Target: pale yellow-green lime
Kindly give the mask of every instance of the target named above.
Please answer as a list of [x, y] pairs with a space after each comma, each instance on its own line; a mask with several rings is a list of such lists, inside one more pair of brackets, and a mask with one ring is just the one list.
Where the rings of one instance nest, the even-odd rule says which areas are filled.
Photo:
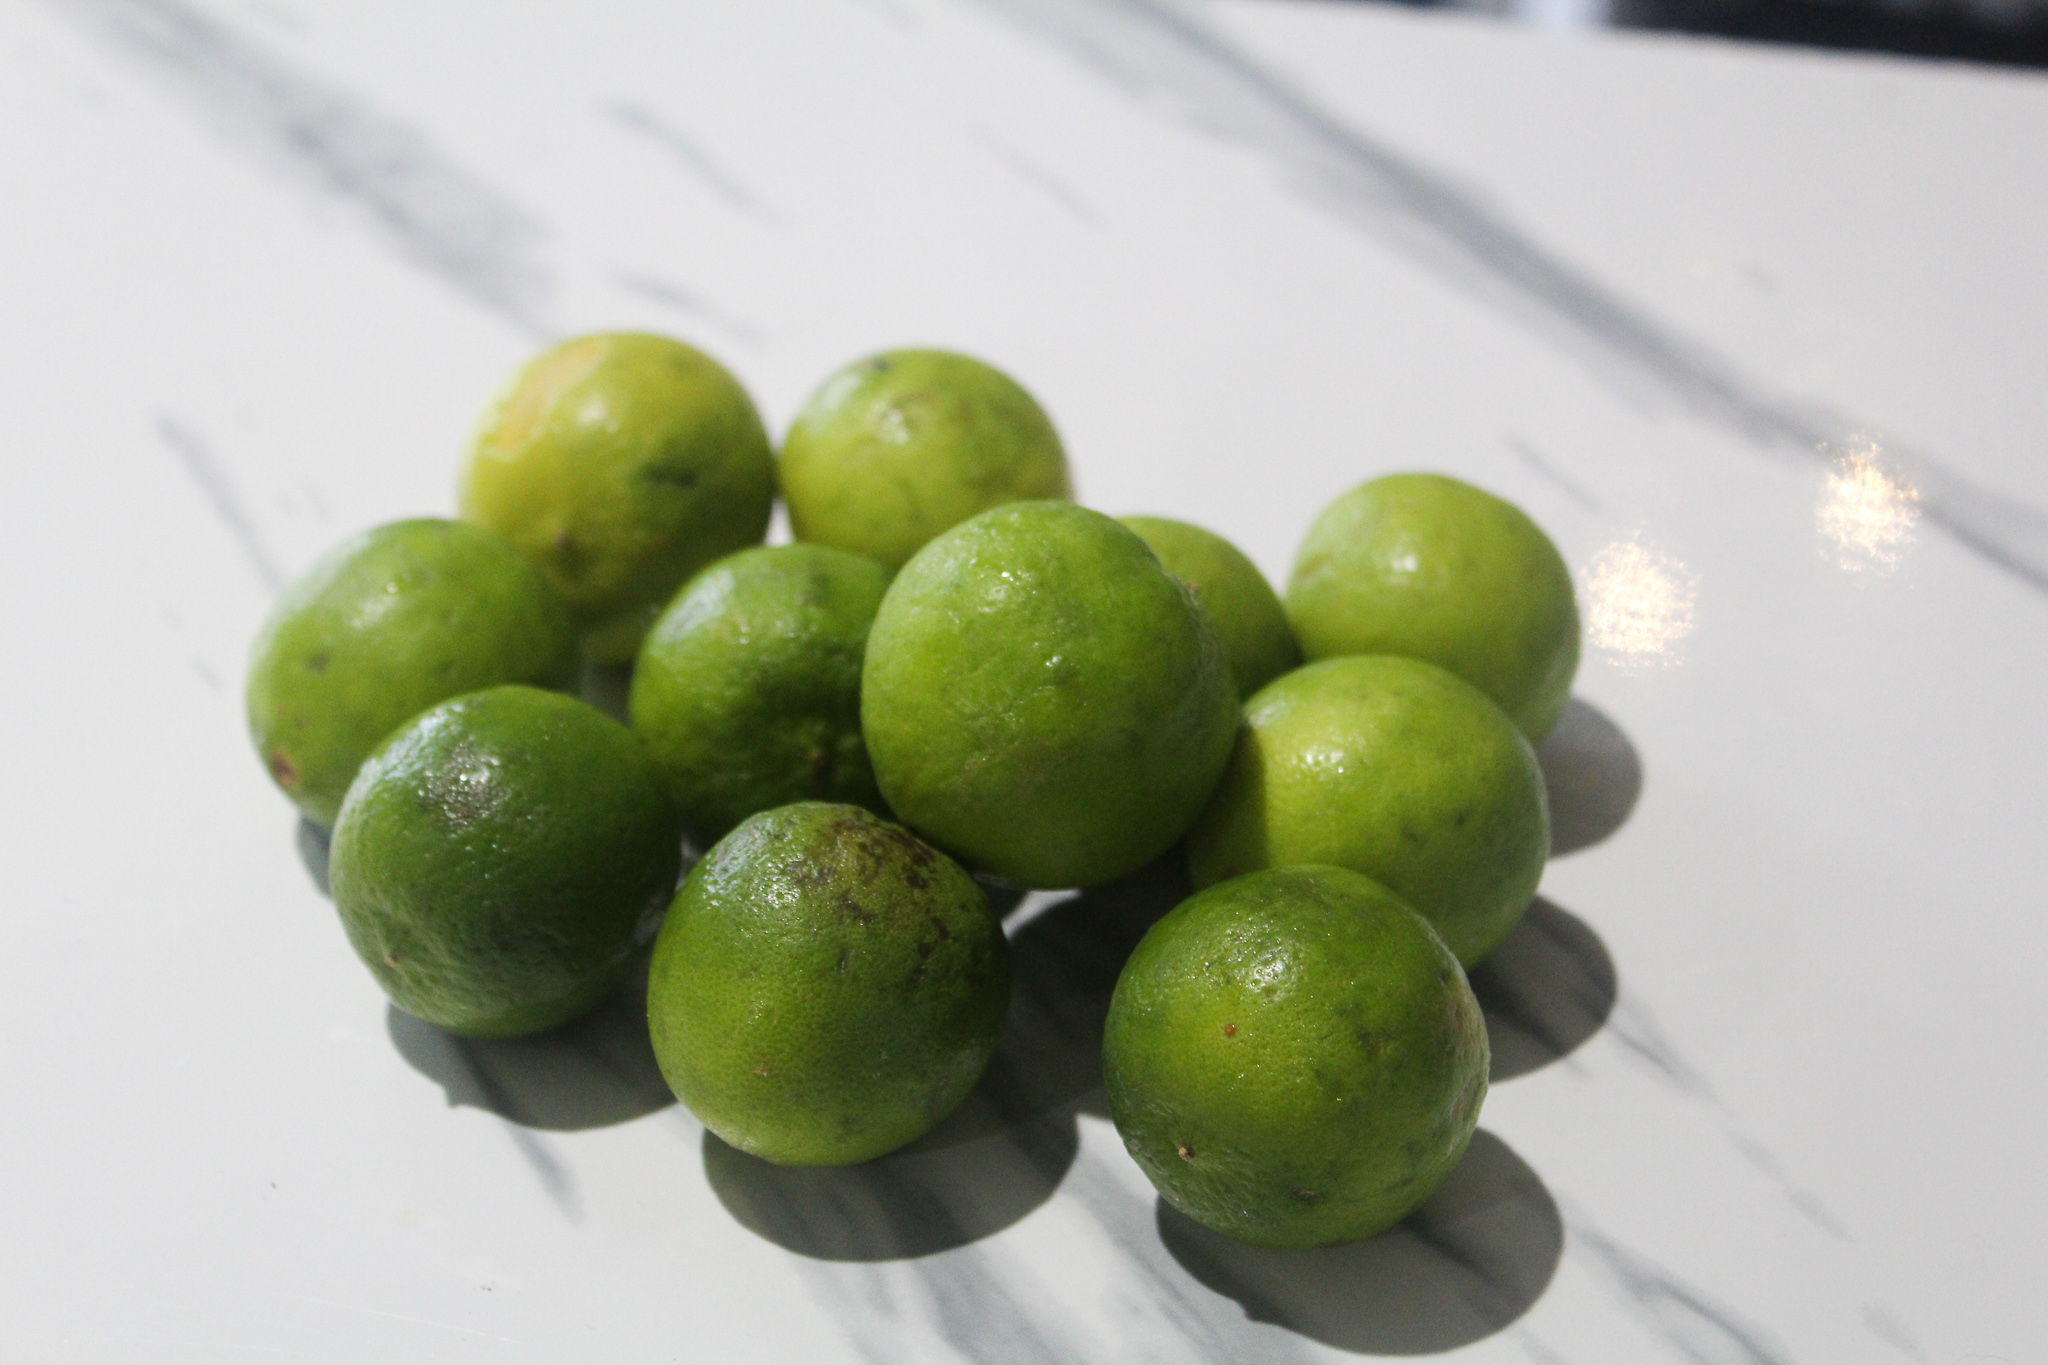
[[1016, 502], [981, 514], [935, 538], [906, 565], [889, 589], [870, 633], [862, 682], [862, 727], [881, 792], [901, 819], [947, 851], [1020, 885], [1045, 888], [1098, 884], [1138, 868], [1172, 845], [1200, 809], [1229, 756], [1237, 721], [1236, 695], [1213, 627], [1190, 593], [1130, 530], [1101, 514], [1062, 501]]
[[1522, 732], [1482, 692], [1433, 664], [1395, 656], [1352, 656], [1315, 662], [1282, 677], [1251, 698], [1228, 771], [1187, 839], [1194, 884], [1202, 887], [1266, 867], [1325, 863], [1351, 868], [1384, 884], [1425, 917], [1467, 967], [1475, 965], [1505, 938], [1535, 895], [1550, 844], [1546, 795], [1534, 753]]
[[889, 581], [889, 572], [875, 560], [823, 546], [801, 544], [739, 551], [698, 573], [660, 618], [642, 646], [628, 700], [632, 724], [663, 769], [693, 842], [706, 848], [751, 813], [804, 799], [846, 802], [878, 809], [881, 804], [859, 727], [860, 676], [867, 635]]
[[468, 694], [432, 708], [395, 733], [364, 763], [343, 804], [331, 847], [330, 884], [336, 906], [355, 950], [399, 1008], [453, 1033], [478, 1037], [515, 1036], [554, 1027], [597, 1005], [615, 988], [636, 951], [650, 940], [676, 883], [680, 860], [680, 827], [655, 765], [629, 729], [575, 698], [527, 687], [503, 686]]
[[1102, 1049], [1110, 1112], [1129, 1151], [1169, 1204], [1205, 1226], [1256, 1246], [1303, 1248], [1349, 1241], [1383, 1232], [1422, 1203], [1454, 1169], [1469, 1143], [1486, 1092], [1489, 1055], [1483, 1016], [1455, 957], [1420, 916], [1378, 883], [1343, 868], [1306, 866], [1266, 870], [1218, 884], [1184, 901], [1145, 934], [1123, 969], [1109, 1007]]
[[630, 661], [648, 627], [686, 579], [714, 559], [763, 539], [774, 497], [774, 467], [768, 440], [755, 407], [736, 379], [714, 360], [684, 343], [652, 334], [612, 333], [580, 337], [550, 348], [522, 368], [484, 412], [470, 447], [459, 490], [462, 516], [504, 534], [551, 579], [567, 602], [590, 659], [603, 664]]
[[806, 403], [790, 428], [779, 457], [779, 480], [795, 538], [855, 551], [897, 568], [932, 537], [979, 512], [1009, 501], [1072, 496], [1064, 450], [1048, 417], [1032, 397], [1006, 374], [974, 358], [942, 350], [890, 351], [849, 365], [829, 378]]
[[1011, 987], [1007, 950], [1000, 923], [979, 886], [958, 865], [905, 830], [858, 807], [805, 801], [745, 819], [697, 864], [679, 892], [657, 939], [649, 985], [649, 1024], [660, 1069], [679, 1098], [713, 1133], [735, 1148], [780, 1165], [831, 1166], [863, 1161], [896, 1149], [928, 1131], [965, 1099], [994, 1054]]
[[1214, 623], [1240, 697], [1248, 697], [1269, 681], [1301, 663], [1301, 653], [1277, 595], [1253, 562], [1225, 538], [1186, 522], [1150, 516], [1125, 516], [1118, 519], [1142, 538], [1170, 572], [1187, 584]]
[[1398, 474], [1375, 479], [1339, 497], [1318, 516], [1299, 551], [1287, 592], [1286, 609], [1304, 653], [1311, 660], [1349, 654], [1396, 654], [1427, 660], [1451, 671], [1487, 694], [1537, 743], [1553, 728], [1568, 699], [1579, 652], [1579, 622], [1570, 573], [1553, 543], [1519, 508], [1460, 480], [1438, 474]]
[[252, 648], [245, 700], [250, 733], [273, 780], [312, 821], [331, 827], [351, 781], [369, 752], [396, 727], [425, 708], [455, 695], [506, 682], [572, 688], [579, 672], [576, 638], [560, 596], [504, 539], [480, 527], [456, 521], [421, 519], [386, 524], [355, 537], [326, 554], [283, 592]]

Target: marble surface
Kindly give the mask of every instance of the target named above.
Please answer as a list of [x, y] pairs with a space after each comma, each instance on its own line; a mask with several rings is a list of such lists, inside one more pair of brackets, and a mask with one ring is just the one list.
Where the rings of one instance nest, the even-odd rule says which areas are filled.
[[[2016, 1365], [2041, 1358], [2048, 1249], [2048, 935], [2041, 926], [2048, 729], [2048, 384], [2048, 83], [2038, 76], [1634, 37], [1559, 37], [1377, 7], [1264, 0], [694, 0], [690, 5], [261, 0], [10, 0], [0, 16], [0, 401], [5, 437], [4, 913], [0, 913], [0, 1339], [7, 1359], [46, 1362], [1300, 1362], [1447, 1352], [1470, 1362]], [[1163, 1212], [1104, 1118], [1093, 1031], [1138, 906], [1039, 895], [1011, 919], [1021, 982], [1007, 1051], [966, 1111], [918, 1149], [846, 1173], [780, 1172], [732, 1154], [667, 1099], [629, 1007], [523, 1044], [461, 1044], [389, 1013], [318, 889], [320, 853], [248, 752], [238, 700], [246, 647], [278, 585], [350, 530], [451, 507], [455, 456], [486, 394], [544, 339], [623, 326], [675, 332], [725, 358], [778, 429], [821, 376], [859, 353], [916, 342], [976, 351], [1019, 375], [1060, 423], [1091, 505], [1180, 516], [1229, 533], [1276, 579], [1319, 506], [1377, 471], [1442, 468], [1515, 498], [1552, 532], [1579, 575], [1590, 635], [1574, 708], [1545, 753], [1561, 843], [1529, 922], [1477, 979], [1493, 1024], [1497, 1074], [1471, 1158], [1441, 1195], [1394, 1234], [1330, 1253], [1250, 1253]]]

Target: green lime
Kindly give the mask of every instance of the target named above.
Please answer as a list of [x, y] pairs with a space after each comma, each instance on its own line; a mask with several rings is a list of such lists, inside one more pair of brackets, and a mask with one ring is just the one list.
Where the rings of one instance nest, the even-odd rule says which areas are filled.
[[248, 724], [256, 747], [277, 785], [317, 824], [332, 826], [350, 782], [370, 751], [398, 725], [437, 701], [508, 681], [565, 689], [575, 686], [578, 670], [577, 643], [565, 609], [554, 589], [500, 536], [462, 522], [423, 519], [391, 523], [361, 534], [329, 552], [284, 591], [254, 644], [246, 692]]
[[1108, 1010], [1102, 1053], [1110, 1112], [1130, 1153], [1170, 1205], [1209, 1228], [1257, 1246], [1304, 1248], [1355, 1240], [1386, 1230], [1422, 1203], [1455, 1168], [1472, 1136], [1487, 1087], [1489, 1052], [1483, 1016], [1457, 960], [1424, 921], [1386, 888], [1345, 868], [1304, 866], [1263, 871], [1216, 885], [1184, 901], [1149, 931], [1124, 966]]
[[1191, 875], [1200, 887], [1266, 867], [1326, 863], [1351, 868], [1386, 885], [1426, 918], [1467, 967], [1476, 965], [1510, 932], [1537, 890], [1549, 845], [1546, 794], [1533, 749], [1511, 720], [1478, 690], [1433, 664], [1391, 656], [1355, 656], [1312, 663], [1271, 683], [1245, 705], [1245, 723], [1227, 773], [1188, 837]]
[[665, 772], [693, 842], [705, 848], [750, 814], [801, 799], [828, 800], [877, 807], [881, 804], [859, 728], [860, 680], [866, 637], [889, 581], [889, 571], [872, 559], [820, 545], [746, 549], [719, 561], [697, 575], [664, 613], [642, 646], [628, 702], [632, 724]]
[[983, 513], [936, 538], [905, 566], [887, 593], [869, 637], [862, 691], [862, 726], [881, 791], [902, 820], [957, 856], [1024, 886], [1048, 888], [1100, 883], [1129, 872], [1166, 850], [1193, 820], [1227, 761], [1238, 717], [1234, 692], [1214, 629], [1186, 587], [1169, 573], [1136, 535], [1104, 515], [1063, 502], [1018, 502]]
[[785, 1165], [844, 1165], [873, 1158], [913, 1141], [963, 1102], [993, 1056], [1009, 998], [1009, 964], [1001, 926], [980, 888], [959, 866], [906, 831], [858, 807], [807, 801], [760, 813], [742, 822], [693, 869], [677, 896], [656, 942], [649, 988], [649, 1021], [657, 1060], [676, 1096], [720, 1139], [754, 1156]]
[[1456, 479], [1434, 474], [1397, 474], [1373, 480], [1339, 497], [1315, 520], [1299, 552], [1287, 593], [1287, 611], [1305, 655], [1312, 660], [1350, 654], [1394, 654], [1427, 660], [1451, 671], [1489, 695], [1537, 743], [1554, 726], [1568, 699], [1579, 651], [1579, 624], [1571, 576], [1557, 549], [1538, 526], [1513, 505]]
[[462, 516], [508, 536], [560, 589], [594, 663], [622, 663], [631, 660], [645, 631], [683, 582], [708, 562], [763, 539], [774, 497], [774, 463], [760, 417], [741, 385], [713, 359], [680, 342], [651, 334], [615, 333], [581, 337], [550, 348], [521, 369], [485, 411], [471, 445], [460, 490]]
[[1072, 496], [1065, 455], [1052, 423], [1028, 393], [1005, 374], [971, 357], [937, 350], [897, 350], [854, 363], [832, 375], [806, 403], [787, 435], [779, 460], [779, 479], [795, 537], [864, 554], [895, 568], [940, 532], [988, 508], [1012, 501]]
[[618, 984], [636, 950], [651, 939], [680, 869], [680, 833], [657, 768], [627, 728], [575, 698], [518, 685], [475, 692], [432, 708], [392, 736], [368, 759], [349, 791], [334, 832], [329, 872], [334, 900], [352, 944], [398, 1008], [453, 1033], [476, 1037], [506, 1037], [546, 1030], [594, 1007]]
[[1145, 541], [1169, 571], [1186, 583], [1211, 616], [1240, 696], [1246, 697], [1301, 662], [1301, 654], [1278, 597], [1252, 561], [1222, 536], [1184, 522], [1149, 516], [1128, 516], [1118, 519]]

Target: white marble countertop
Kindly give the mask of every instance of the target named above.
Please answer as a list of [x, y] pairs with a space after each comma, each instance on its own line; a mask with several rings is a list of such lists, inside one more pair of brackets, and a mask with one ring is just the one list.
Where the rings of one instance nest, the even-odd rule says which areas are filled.
[[[0, 8], [0, 346], [6, 641], [0, 938], [0, 1356], [34, 1362], [1296, 1362], [1427, 1353], [1533, 1365], [2022, 1364], [2048, 1340], [2048, 929], [2048, 457], [2048, 78], [1631, 36], [1556, 37], [1392, 9], [1282, 0], [694, 0], [690, 5], [272, 0], [10, 0]], [[344, 533], [401, 515], [446, 514], [466, 428], [501, 376], [546, 338], [628, 326], [681, 334], [730, 363], [778, 430], [825, 372], [872, 349], [921, 342], [978, 352], [1020, 377], [1056, 417], [1091, 505], [1187, 517], [1233, 536], [1277, 579], [1319, 506], [1377, 471], [1447, 469], [1521, 502], [1580, 568], [1590, 634], [1575, 710], [1546, 752], [1564, 844], [1528, 926], [1484, 973], [1498, 1068], [1472, 1160], [1416, 1221], [1355, 1249], [1288, 1256], [1242, 1252], [1162, 1215], [1090, 1088], [1108, 920], [1057, 896], [1026, 905], [1010, 1071], [929, 1149], [842, 1174], [782, 1173], [728, 1154], [665, 1096], [627, 1010], [525, 1045], [463, 1046], [391, 1016], [309, 873], [308, 846], [247, 747], [239, 697], [246, 646], [277, 586]]]

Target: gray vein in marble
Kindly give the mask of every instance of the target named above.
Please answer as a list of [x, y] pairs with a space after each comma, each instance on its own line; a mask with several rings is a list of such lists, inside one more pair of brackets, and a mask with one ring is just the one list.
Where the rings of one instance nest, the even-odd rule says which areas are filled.
[[1100, 227], [1102, 221], [1091, 204], [1052, 172], [1000, 142], [978, 126], [967, 129], [969, 138], [1009, 173], [1052, 202], [1073, 218], [1092, 227]]
[[[1343, 223], [1404, 252], [1454, 283], [1549, 335], [1571, 343], [1597, 376], [1624, 389], [1648, 386], [1702, 419], [1719, 424], [1760, 446], [1827, 459], [1828, 448], [1869, 425], [1766, 389], [1712, 350], [1674, 330], [1549, 249], [1454, 178], [1346, 124], [1183, 5], [1163, 0], [975, 0], [1056, 45], [1094, 75], [1195, 130], [1249, 147], [1279, 169], [1293, 187]], [[1977, 483], [1925, 453], [1887, 442], [1886, 456], [1921, 493], [1924, 515], [1966, 547], [2036, 589], [2048, 592], [2048, 512]]]
[[155, 424], [158, 437], [178, 458], [181, 465], [235, 541], [264, 586], [273, 592], [282, 588], [286, 578], [246, 510], [236, 488], [212, 456], [208, 447], [196, 433], [171, 417], [159, 415]]
[[545, 231], [533, 215], [452, 161], [427, 133], [290, 62], [219, 19], [179, 0], [51, 0], [54, 8], [111, 53], [136, 67], [233, 150], [325, 202], [346, 206], [404, 259], [537, 338], [550, 334], [543, 316], [556, 288], [553, 273], [536, 254]]
[[1509, 1335], [1535, 1365], [1570, 1365], [1569, 1361], [1554, 1350], [1527, 1328], [1518, 1325], [1510, 1330]]
[[204, 685], [210, 690], [218, 693], [224, 690], [218, 677], [204, 660], [196, 654], [190, 657], [193, 664]]
[[1603, 510], [1597, 500], [1580, 485], [1561, 472], [1530, 443], [1510, 433], [1505, 439], [1509, 448], [1540, 477], [1564, 494], [1571, 501], [1590, 513], [1601, 515]]
[[602, 111], [614, 122], [660, 147], [668, 156], [729, 205], [767, 221], [775, 220], [755, 194], [685, 133], [642, 104], [629, 100], [621, 100], [605, 105]]
[[1645, 1327], [1666, 1344], [1674, 1356], [1697, 1365], [1790, 1365], [1790, 1361], [1765, 1333], [1643, 1255], [1621, 1245], [1574, 1214], [1568, 1216], [1571, 1249], [1609, 1281]]
[[1738, 1152], [1760, 1172], [1776, 1183], [1796, 1210], [1820, 1230], [1841, 1241], [1853, 1240], [1844, 1225], [1814, 1193], [1792, 1181], [1774, 1154], [1757, 1141], [1738, 1133], [1730, 1133], [1730, 1140]]
[[450, 1041], [456, 1055], [467, 1069], [472, 1083], [490, 1102], [488, 1106], [495, 1112], [517, 1151], [533, 1169], [545, 1192], [572, 1224], [580, 1222], [579, 1202], [570, 1174], [540, 1138], [504, 1115], [512, 1109], [511, 1101], [475, 1051], [473, 1040], [452, 1037]]
[[1124, 1186], [1100, 1160], [1083, 1149], [1070, 1173], [1071, 1206], [1089, 1215], [1112, 1244], [1122, 1264], [1140, 1275], [1143, 1294], [1122, 1296], [1123, 1306], [1132, 1317], [1164, 1315], [1158, 1325], [1178, 1335], [1179, 1342], [1162, 1343], [1161, 1359], [1289, 1365], [1314, 1359], [1297, 1339], [1259, 1326], [1226, 1299], [1198, 1285], [1163, 1247], [1150, 1204]]
[[614, 275], [615, 283], [622, 289], [648, 301], [714, 325], [745, 344], [759, 346], [767, 340], [759, 330], [717, 308], [698, 296], [670, 282], [652, 276], [622, 270]]
[[1047, 1313], [1031, 1313], [1019, 1296], [1052, 1303], [1049, 1293], [1032, 1294], [1033, 1279], [1022, 1265], [995, 1265], [996, 1256], [982, 1247], [964, 1247], [931, 1258], [899, 1263], [804, 1263], [804, 1275], [834, 1314], [863, 1358], [877, 1365], [895, 1365], [906, 1357], [905, 1326], [912, 1320], [935, 1327], [943, 1343], [964, 1360], [1002, 1365], [1043, 1365], [1089, 1358], [1077, 1343], [1067, 1339]]
[[1901, 1319], [1882, 1307], [1870, 1304], [1862, 1312], [1862, 1320], [1871, 1333], [1913, 1361], [1924, 1362], [1928, 1359], [1914, 1335]]
[[1680, 1094], [1689, 1098], [1711, 1100], [1714, 1093], [1705, 1076], [1684, 1057], [1663, 1033], [1647, 1006], [1631, 994], [1623, 991], [1608, 1019], [1604, 1034], [1622, 1046], [1626, 1055], [1641, 1064], [1655, 1077]]

